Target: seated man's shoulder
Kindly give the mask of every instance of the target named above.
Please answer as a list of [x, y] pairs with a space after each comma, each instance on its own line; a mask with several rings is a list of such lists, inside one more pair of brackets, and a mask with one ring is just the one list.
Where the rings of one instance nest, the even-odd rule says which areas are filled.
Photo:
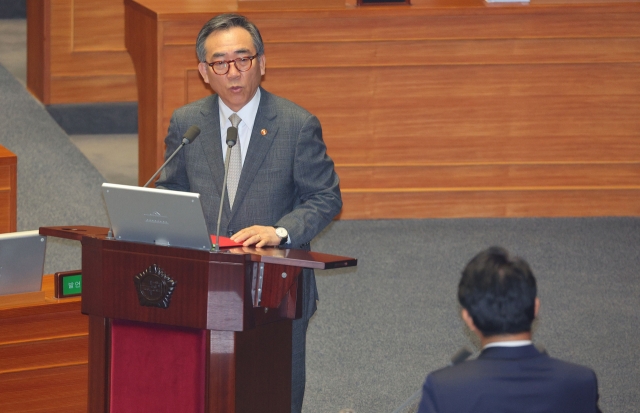
[[475, 359], [471, 359], [452, 366], [448, 366], [434, 371], [428, 375], [427, 379], [433, 383], [445, 386], [449, 384], [453, 385], [460, 386], [467, 382], [471, 383], [483, 378], [487, 371], [481, 360]]
[[594, 371], [590, 368], [583, 365], [577, 364], [572, 362], [566, 361], [551, 357], [547, 357], [548, 363], [554, 370], [558, 376], [561, 375], [576, 380], [589, 380], [595, 379], [596, 376]]
[[507, 359], [477, 358], [468, 360], [455, 365], [439, 369], [430, 374], [431, 381], [443, 384], [452, 383], [459, 385], [463, 382], [471, 382], [491, 376], [501, 376], [507, 372], [511, 374], [533, 374], [546, 372], [560, 379], [565, 378], [566, 380], [578, 382], [583, 381], [590, 381], [595, 379], [595, 371], [585, 366], [551, 357], [544, 353], [540, 353], [535, 356], [517, 359]]
[[[545, 411], [572, 413], [596, 412], [598, 396], [597, 383], [593, 371], [583, 366], [551, 358], [547, 356], [540, 356], [535, 360], [496, 360], [478, 359], [466, 361], [454, 366], [442, 368], [429, 374], [424, 382], [420, 413], [443, 412], [449, 413], [513, 411], [514, 404], [520, 406], [522, 412]], [[526, 409], [520, 403], [527, 399]]]

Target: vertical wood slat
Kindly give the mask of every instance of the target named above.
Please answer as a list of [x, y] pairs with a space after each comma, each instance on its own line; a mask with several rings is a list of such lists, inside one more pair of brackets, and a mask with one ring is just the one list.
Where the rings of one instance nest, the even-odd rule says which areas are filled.
[[17, 156], [0, 144], [0, 233], [13, 232], [17, 231]]
[[42, 102], [46, 104], [50, 102], [50, 54], [51, 50], [50, 35], [51, 21], [50, 0], [27, 0], [27, 87], [34, 96]]
[[[155, 135], [161, 127], [157, 116], [158, 108], [162, 102], [162, 96], [146, 93], [147, 90], [157, 90], [158, 86], [160, 48], [150, 46], [157, 44], [158, 28], [155, 21], [156, 16], [139, 7], [136, 7], [136, 13], [125, 13], [125, 42], [133, 61], [134, 67], [139, 74], [137, 86], [138, 90], [138, 136]], [[156, 140], [139, 140], [138, 159], [138, 181], [145, 183], [155, 173], [157, 158], [162, 159], [164, 152], [164, 143]], [[154, 172], [148, 173], [152, 168]]]

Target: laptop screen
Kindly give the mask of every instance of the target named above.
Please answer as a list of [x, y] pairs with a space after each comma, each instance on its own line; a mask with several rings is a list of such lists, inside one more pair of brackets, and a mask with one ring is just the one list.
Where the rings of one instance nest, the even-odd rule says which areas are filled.
[[14, 294], [40, 291], [42, 287], [42, 278], [44, 267], [47, 237], [40, 235], [38, 230], [28, 231], [0, 234], [0, 295]]
[[200, 200], [200, 194], [134, 186], [104, 183], [102, 187], [103, 195], [113, 234], [117, 240], [138, 242], [211, 251], [212, 246]]

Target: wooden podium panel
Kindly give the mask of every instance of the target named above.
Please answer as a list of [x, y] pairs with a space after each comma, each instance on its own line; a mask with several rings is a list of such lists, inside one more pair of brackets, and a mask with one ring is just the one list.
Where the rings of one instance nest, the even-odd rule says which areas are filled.
[[155, 413], [160, 408], [175, 411], [246, 413], [288, 413], [291, 400], [292, 320], [298, 316], [304, 279], [300, 275], [304, 267], [321, 269], [356, 266], [356, 259], [306, 251], [241, 247], [212, 252], [114, 240], [108, 236], [106, 227], [40, 227], [42, 235], [78, 240], [82, 242], [82, 312], [89, 316], [89, 352], [88, 409], [93, 413], [118, 413], [133, 410], [137, 413]]
[[17, 231], [17, 156], [0, 144], [0, 233], [13, 232]]

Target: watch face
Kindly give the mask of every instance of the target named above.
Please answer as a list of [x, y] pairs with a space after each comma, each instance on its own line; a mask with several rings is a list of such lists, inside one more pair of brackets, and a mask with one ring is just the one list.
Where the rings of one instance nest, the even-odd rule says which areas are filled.
[[276, 235], [277, 235], [281, 238], [286, 238], [288, 235], [288, 233], [286, 229], [282, 227], [278, 227], [277, 229], [276, 227]]

